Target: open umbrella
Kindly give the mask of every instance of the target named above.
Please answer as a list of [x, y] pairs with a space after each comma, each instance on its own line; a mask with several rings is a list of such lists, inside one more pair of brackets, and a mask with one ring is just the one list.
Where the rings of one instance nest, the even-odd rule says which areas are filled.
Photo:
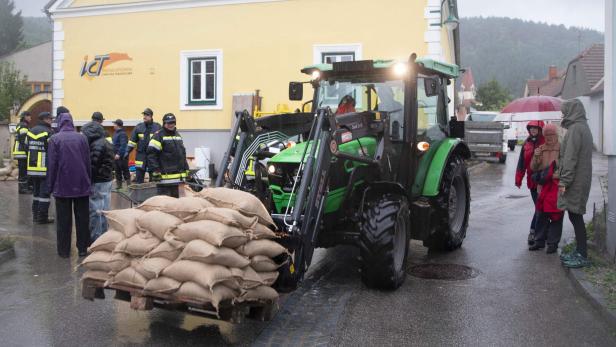
[[527, 122], [532, 120], [557, 121], [561, 119], [561, 113], [560, 109], [561, 105], [561, 99], [549, 96], [531, 96], [514, 100], [501, 110], [501, 116], [509, 118], [510, 117], [512, 122]]

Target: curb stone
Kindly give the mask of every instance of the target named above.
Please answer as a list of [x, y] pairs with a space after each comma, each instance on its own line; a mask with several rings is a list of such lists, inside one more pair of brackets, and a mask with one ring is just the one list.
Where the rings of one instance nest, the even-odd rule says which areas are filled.
[[593, 285], [593, 284], [586, 280], [586, 275], [583, 269], [570, 269], [564, 268], [564, 270], [574, 286], [577, 292], [583, 296], [600, 314], [607, 323], [614, 328], [616, 328], [616, 310], [609, 308], [607, 303], [600, 288]]
[[3, 251], [0, 251], [0, 265], [6, 261], [7, 261], [15, 257], [15, 252], [13, 247]]

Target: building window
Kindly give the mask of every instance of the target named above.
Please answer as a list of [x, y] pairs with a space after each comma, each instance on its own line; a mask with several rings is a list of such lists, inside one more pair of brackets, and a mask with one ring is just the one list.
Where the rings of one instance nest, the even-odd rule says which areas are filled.
[[326, 53], [322, 53], [322, 58], [321, 63], [331, 64], [335, 62], [341, 62], [354, 61], [355, 59], [355, 52], [330, 52]]
[[34, 87], [34, 93], [37, 93], [41, 91], [41, 85], [39, 84], [35, 84]]
[[205, 58], [192, 58], [188, 60], [189, 68], [189, 83], [188, 90], [189, 92], [188, 105], [211, 105], [216, 103], [216, 57], [207, 57]]
[[353, 44], [318, 44], [313, 46], [313, 63], [316, 64], [360, 60], [362, 59], [362, 53], [363, 49], [362, 44], [357, 43]]
[[222, 109], [222, 50], [204, 50], [202, 51], [184, 51], [180, 52], [180, 110]]

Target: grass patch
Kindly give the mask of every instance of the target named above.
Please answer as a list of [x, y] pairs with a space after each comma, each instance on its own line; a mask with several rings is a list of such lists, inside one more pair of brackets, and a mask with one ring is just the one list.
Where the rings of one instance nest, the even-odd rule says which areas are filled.
[[15, 242], [14, 238], [5, 236], [0, 236], [0, 252], [13, 248]]

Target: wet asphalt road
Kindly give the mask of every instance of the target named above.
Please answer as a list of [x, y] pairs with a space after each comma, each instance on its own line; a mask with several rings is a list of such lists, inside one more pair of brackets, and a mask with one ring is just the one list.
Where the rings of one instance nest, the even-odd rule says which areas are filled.
[[[278, 316], [270, 323], [247, 321], [241, 325], [221, 324], [203, 318], [158, 310], [139, 312], [131, 310], [126, 303], [113, 300], [109, 291], [106, 300], [86, 301], [81, 298], [79, 280], [82, 270], [77, 268], [76, 249], [69, 261], [55, 255], [55, 226], [33, 226], [30, 220], [31, 197], [16, 195], [16, 183], [0, 182], [0, 233], [17, 236], [16, 258], [0, 265], [0, 333], [2, 346], [112, 346], [146, 345], [155, 346], [195, 345], [351, 345], [484, 346], [543, 345], [616, 346], [616, 329], [605, 324], [591, 306], [577, 294], [559, 263], [557, 255], [548, 255], [542, 252], [530, 253], [525, 246], [532, 210], [528, 190], [519, 190], [512, 186], [516, 155], [511, 152], [507, 165], [490, 164], [472, 172], [472, 212], [467, 238], [460, 250], [446, 254], [430, 254], [417, 242], [412, 243], [409, 267], [425, 263], [466, 265], [475, 269], [477, 276], [468, 280], [452, 281], [421, 279], [410, 276], [401, 288], [394, 292], [383, 292], [366, 289], [361, 283], [358, 272], [357, 250], [347, 247], [319, 250], [309, 276], [301, 288], [285, 297]], [[598, 176], [607, 173], [606, 159], [596, 157], [590, 204], [601, 201]], [[572, 228], [566, 220], [563, 239], [572, 239]], [[114, 199], [114, 208], [126, 207], [122, 201]]]

